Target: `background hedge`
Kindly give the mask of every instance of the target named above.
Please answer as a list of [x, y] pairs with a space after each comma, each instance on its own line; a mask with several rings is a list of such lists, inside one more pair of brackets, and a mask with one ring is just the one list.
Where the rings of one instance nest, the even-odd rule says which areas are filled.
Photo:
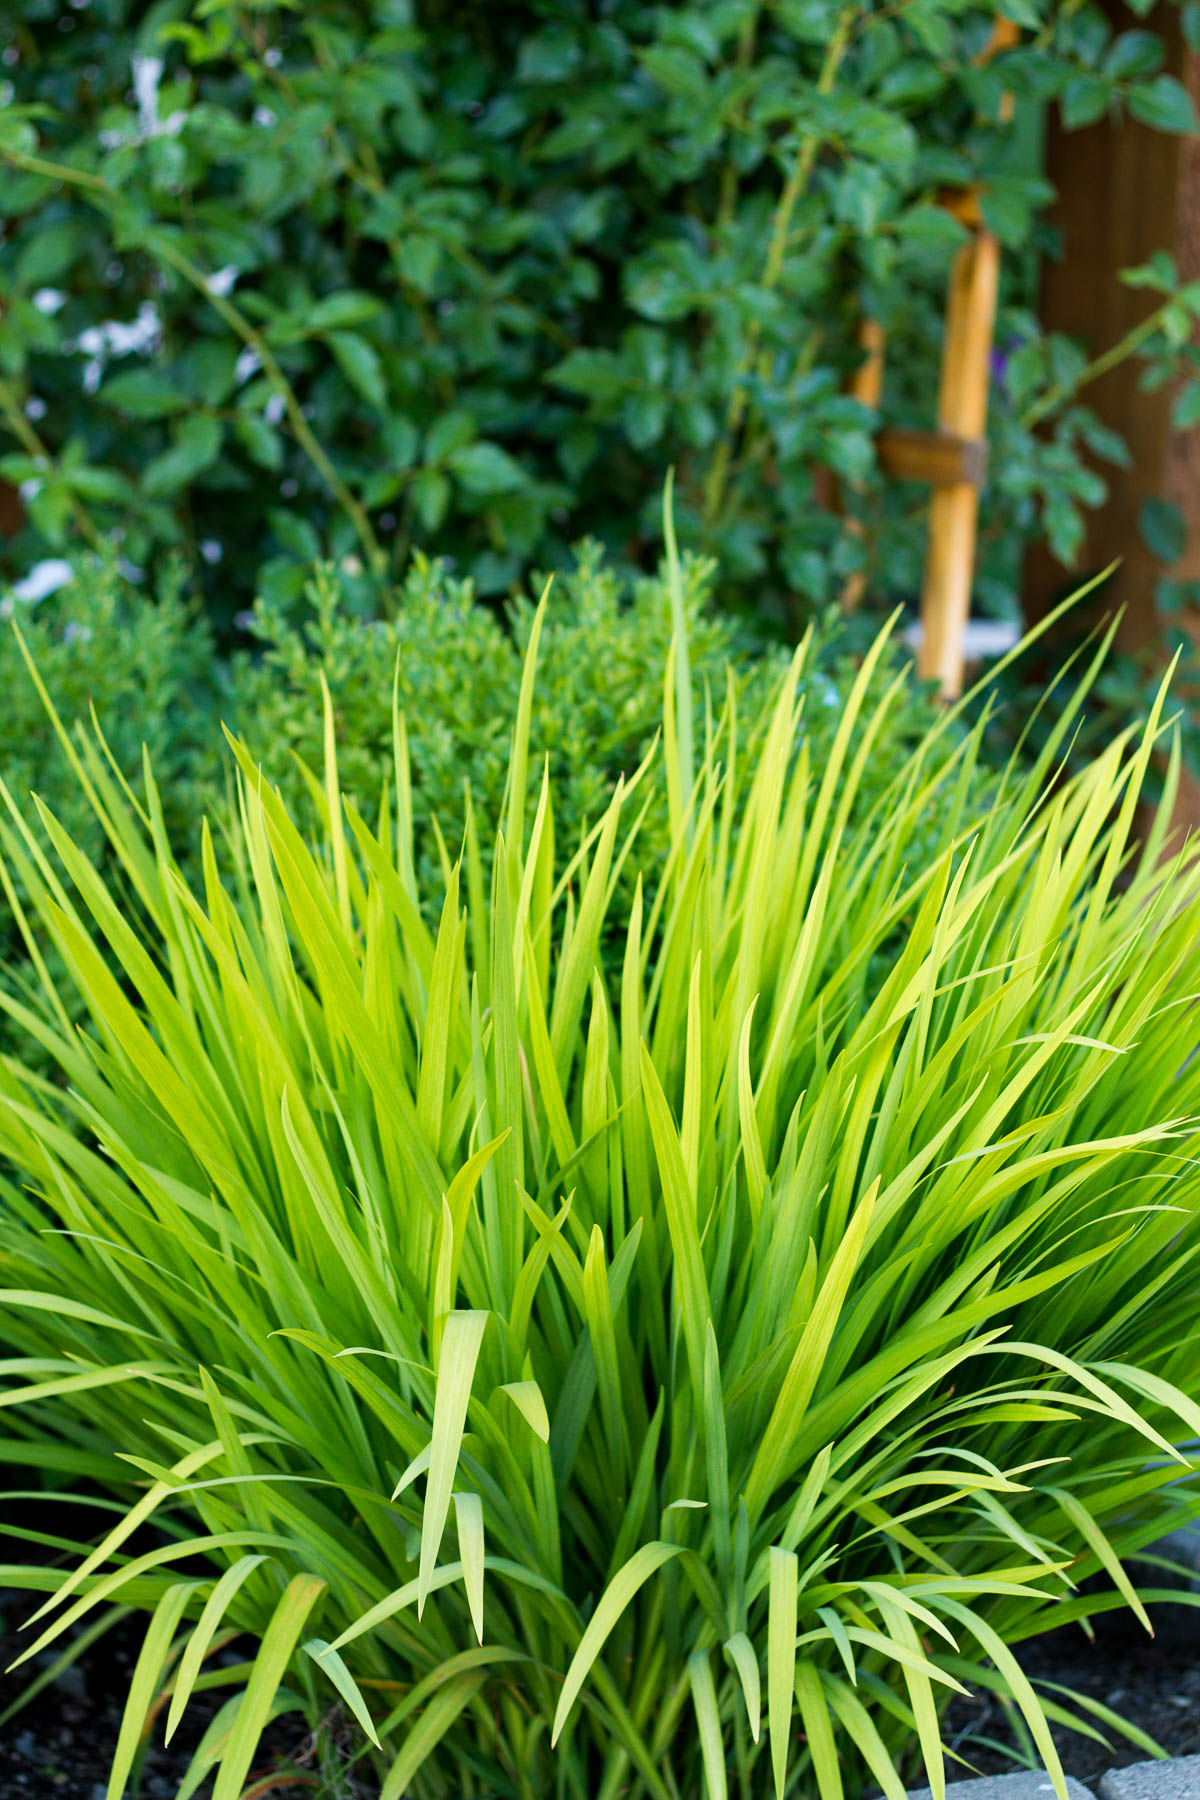
[[[60, 544], [113, 532], [133, 567], [182, 548], [222, 633], [259, 588], [275, 603], [297, 598], [314, 556], [353, 557], [367, 608], [415, 549], [452, 555], [484, 595], [505, 593], [533, 567], [563, 563], [569, 543], [594, 534], [626, 565], [653, 566], [662, 474], [677, 465], [681, 538], [720, 562], [722, 596], [771, 618], [823, 605], [865, 557], [876, 595], [913, 594], [923, 552], [919, 492], [876, 480], [872, 414], [845, 396], [863, 310], [890, 330], [885, 417], [930, 424], [945, 279], [963, 230], [935, 201], [943, 187], [987, 177], [985, 217], [1007, 246], [979, 595], [985, 609], [1011, 611], [1022, 545], [1042, 535], [1068, 556], [1104, 486], [1094, 462], [1125, 451], [1075, 399], [1087, 357], [1064, 340], [1046, 340], [1028, 306], [1049, 189], [1038, 173], [1038, 120], [1048, 104], [1079, 125], [1115, 106], [1169, 132], [1193, 127], [1192, 107], [1135, 7], [1116, 34], [1095, 5], [1003, 0], [1023, 42], [982, 68], [993, 11], [956, 0], [911, 0], [900, 8], [837, 0], [724, 0], [702, 5], [545, 0], [499, 7], [486, 0], [318, 0], [303, 6], [31, 0], [0, 26], [9, 105], [2, 118], [0, 406], [11, 449], [0, 470], [24, 487], [30, 525], [9, 554], [16, 571]], [[1141, 349], [1173, 370], [1191, 327], [1191, 296], [1161, 262], [1162, 324]], [[813, 498], [820, 469], [852, 484], [873, 529], [861, 538]], [[1004, 92], [1016, 95], [1016, 125], [1003, 123]]]

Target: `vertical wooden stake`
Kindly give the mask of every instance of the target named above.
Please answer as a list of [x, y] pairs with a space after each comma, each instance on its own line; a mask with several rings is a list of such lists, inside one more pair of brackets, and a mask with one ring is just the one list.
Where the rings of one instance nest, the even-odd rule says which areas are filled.
[[[938, 410], [938, 429], [963, 439], [984, 437], [998, 288], [999, 247], [995, 236], [981, 228], [955, 258], [949, 287]], [[963, 646], [973, 577], [979, 491], [973, 484], [963, 483], [936, 490], [931, 503], [928, 553], [921, 603], [922, 641], [918, 659], [919, 674], [940, 683], [944, 698], [955, 698], [961, 691], [964, 660]]]
[[[878, 321], [864, 318], [859, 327], [859, 343], [865, 354], [849, 385], [848, 392], [856, 400], [873, 409], [878, 408], [882, 395], [884, 371], [885, 333]], [[841, 609], [845, 614], [854, 611], [861, 601], [866, 585], [866, 573], [861, 571], [848, 577], [843, 587], [840, 602]], [[860, 539], [866, 536], [864, 521], [852, 515], [847, 520], [847, 534]]]
[[[1020, 42], [1020, 28], [1012, 21], [997, 14], [988, 43], [982, 55], [976, 59], [979, 66], [985, 66], [998, 53]], [[1001, 124], [1011, 123], [1015, 112], [1014, 95], [1006, 92], [1001, 98], [998, 117]]]

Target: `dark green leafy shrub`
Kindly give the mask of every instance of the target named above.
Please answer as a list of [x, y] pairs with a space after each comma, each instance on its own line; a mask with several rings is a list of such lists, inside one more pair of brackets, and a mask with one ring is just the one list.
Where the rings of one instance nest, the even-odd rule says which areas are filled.
[[[1009, 251], [997, 360], [1014, 363], [993, 397], [999, 443], [985, 505], [983, 600], [1010, 608], [1022, 544], [1041, 534], [1069, 553], [1104, 486], [1084, 453], [1121, 454], [1080, 408], [1045, 442], [1029, 426], [1035, 408], [1062, 414], [1087, 370], [1078, 347], [1045, 339], [1019, 304], [1032, 290], [1029, 236], [1051, 192], [1036, 172], [1037, 113], [1053, 103], [1076, 125], [1118, 106], [1162, 130], [1190, 130], [1193, 110], [1150, 31], [1117, 28], [1094, 3], [1011, 0], [1004, 10], [1027, 30], [1022, 43], [981, 68], [992, 7], [924, 0], [897, 9], [837, 0], [668, 5], [616, 0], [601, 11], [538, 0], [328, 0], [253, 8], [102, 0], [77, 10], [30, 0], [0, 26], [11, 103], [2, 122], [0, 419], [12, 452], [1, 469], [25, 487], [30, 523], [18, 557], [115, 522], [136, 562], [178, 543], [188, 549], [223, 627], [256, 589], [294, 599], [315, 556], [357, 554], [367, 569], [399, 575], [414, 546], [455, 555], [483, 593], [500, 593], [589, 533], [644, 568], [656, 542], [657, 495], [668, 464], [679, 469], [680, 522], [690, 543], [718, 557], [726, 590], [774, 611], [824, 605], [865, 556], [876, 592], [912, 595], [923, 547], [909, 492], [875, 479], [872, 414], [844, 394], [864, 309], [889, 328], [886, 417], [929, 425], [946, 276], [963, 230], [935, 201], [941, 187], [986, 178], [985, 216]], [[812, 500], [814, 468], [854, 485], [872, 530], [860, 538]], [[1183, 357], [1195, 300], [1184, 294], [1142, 349]], [[1017, 128], [1001, 123], [1003, 93], [1017, 96]]]

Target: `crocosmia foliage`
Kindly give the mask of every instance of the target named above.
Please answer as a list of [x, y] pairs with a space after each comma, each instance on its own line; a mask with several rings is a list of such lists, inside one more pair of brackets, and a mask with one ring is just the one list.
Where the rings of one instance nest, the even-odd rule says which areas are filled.
[[[1012, 1695], [1061, 1793], [1062, 1776], [1040, 1703], [1010, 1649], [1021, 1638], [1114, 1604], [1143, 1608], [1121, 1561], [1192, 1509], [1185, 1442], [1200, 1433], [1195, 1350], [1200, 1065], [1189, 1057], [1198, 968], [1195, 858], [1131, 840], [1141, 780], [1164, 732], [1162, 704], [1078, 777], [1052, 785], [1070, 714], [1039, 761], [972, 806], [977, 737], [934, 724], [857, 824], [850, 813], [904, 679], [865, 703], [883, 640], [865, 661], [826, 756], [814, 763], [796, 693], [804, 647], [755, 721], [714, 697], [705, 731], [693, 734], [686, 638], [677, 630], [663, 692], [663, 736], [556, 874], [553, 775], [527, 755], [540, 623], [534, 625], [515, 718], [506, 802], [448, 851], [436, 929], [423, 922], [402, 720], [392, 776], [369, 819], [340, 798], [332, 712], [311, 815], [292, 817], [241, 751], [240, 840], [231, 853], [204, 837], [201, 881], [189, 888], [165, 839], [153, 775], [135, 798], [92, 746], [77, 768], [149, 921], [143, 934], [57, 823], [8, 795], [0, 841], [32, 949], [52, 943], [88, 1018], [75, 1036], [57, 989], [12, 1016], [58, 1065], [60, 1081], [0, 1070], [7, 1459], [96, 1484], [116, 1511], [106, 1535], [4, 1570], [5, 1584], [42, 1592], [24, 1638], [26, 1662], [113, 1603], [150, 1615], [108, 1791], [120, 1796], [146, 1720], [172, 1734], [199, 1688], [229, 1686], [180, 1792], [237, 1800], [268, 1719], [341, 1709], [380, 1794], [724, 1800], [727, 1793], [838, 1796], [945, 1779], [939, 1720], [949, 1696], [981, 1683]], [[637, 822], [656, 787], [667, 794], [669, 845], [641, 862]], [[232, 1632], [246, 1654], [230, 1668], [210, 1655]], [[606, 965], [597, 948], [616, 929], [625, 947]]]

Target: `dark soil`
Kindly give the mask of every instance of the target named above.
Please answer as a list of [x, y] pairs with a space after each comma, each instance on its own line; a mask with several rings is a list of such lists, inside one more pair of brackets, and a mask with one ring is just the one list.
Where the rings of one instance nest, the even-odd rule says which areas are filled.
[[[0, 1800], [50, 1800], [61, 1794], [71, 1800], [105, 1800], [109, 1767], [118, 1738], [125, 1698], [145, 1628], [144, 1617], [122, 1622], [94, 1644], [0, 1730]], [[174, 1800], [181, 1780], [210, 1720], [233, 1689], [221, 1689], [194, 1697], [168, 1749], [162, 1746], [161, 1720], [142, 1765], [139, 1800]], [[317, 1787], [312, 1737], [299, 1714], [284, 1716], [271, 1727], [255, 1761], [254, 1772], [262, 1778], [275, 1771], [280, 1778], [278, 1787], [260, 1789], [265, 1800], [270, 1793], [312, 1794]], [[12, 1628], [36, 1606], [39, 1596], [0, 1591], [0, 1669], [19, 1651]], [[4, 1710], [36, 1675], [57, 1657], [62, 1647], [58, 1643], [11, 1675], [0, 1676], [0, 1711]], [[222, 1655], [228, 1665], [253, 1652], [253, 1646], [233, 1646]], [[208, 1800], [211, 1779], [201, 1787], [198, 1800]], [[292, 1785], [283, 1786], [284, 1774], [292, 1775]]]
[[[117, 1743], [125, 1701], [146, 1628], [144, 1614], [123, 1619], [91, 1645], [0, 1728], [0, 1800], [105, 1800], [109, 1768]], [[162, 1719], [158, 1721], [141, 1766], [138, 1800], [174, 1800], [181, 1780], [210, 1721], [235, 1687], [213, 1689], [194, 1696], [168, 1749], [162, 1746]], [[278, 1772], [281, 1784], [260, 1790], [264, 1800], [273, 1792], [333, 1799], [337, 1788], [323, 1792], [315, 1771], [318, 1747], [299, 1713], [284, 1715], [269, 1728], [253, 1767], [259, 1777]], [[0, 1714], [60, 1658], [69, 1637], [60, 1640], [10, 1674], [3, 1671], [33, 1640], [21, 1627], [46, 1597], [33, 1591], [0, 1588]], [[20, 1560], [53, 1559], [54, 1553], [21, 1538], [25, 1530], [88, 1540], [111, 1525], [111, 1519], [87, 1509], [66, 1506], [49, 1495], [9, 1506], [4, 1517], [5, 1535], [20, 1544]], [[213, 1658], [208, 1667], [233, 1664], [254, 1656], [254, 1643], [235, 1640]], [[148, 1530], [126, 1549], [150, 1549], [156, 1539]], [[196, 1800], [209, 1800], [211, 1779], [200, 1788]], [[9, 1559], [8, 1545], [0, 1539], [0, 1562]], [[285, 1773], [292, 1776], [291, 1786], [282, 1786]]]
[[[1151, 1640], [1130, 1616], [1113, 1612], [1093, 1620], [1094, 1642], [1076, 1625], [1017, 1648], [1018, 1658], [1043, 1700], [1054, 1700], [1104, 1735], [1104, 1744], [1054, 1723], [1051, 1732], [1066, 1774], [1093, 1788], [1107, 1770], [1145, 1761], [1151, 1752], [1043, 1684], [1051, 1681], [1105, 1706], [1150, 1736], [1172, 1757], [1200, 1754], [1200, 1609], [1151, 1608], [1157, 1636]], [[947, 1774], [951, 1782], [979, 1774], [1007, 1774], [1022, 1766], [1042, 1766], [1032, 1751], [1016, 1710], [988, 1694], [954, 1702], [947, 1717], [945, 1740], [969, 1766], [949, 1764]]]
[[[140, 1641], [142, 1623], [131, 1621], [97, 1644], [0, 1732], [0, 1800], [51, 1800], [60, 1793], [72, 1800], [105, 1800], [108, 1763], [117, 1740], [125, 1692]], [[1076, 1628], [1045, 1638], [1021, 1651], [1022, 1664], [1035, 1682], [1050, 1679], [1102, 1703], [1136, 1723], [1173, 1756], [1200, 1754], [1200, 1617], [1194, 1644], [1160, 1648], [1107, 1617], [1097, 1621], [1094, 1645]], [[1027, 1760], [1008, 1710], [992, 1696], [955, 1702], [946, 1722], [946, 1741], [963, 1761], [947, 1768], [950, 1781], [980, 1774], [1012, 1772]], [[277, 1720], [255, 1763], [260, 1777], [276, 1770], [280, 1785], [261, 1794], [336, 1794], [340, 1782], [327, 1787], [315, 1773], [314, 1746], [301, 1719], [294, 1717]], [[143, 1765], [140, 1800], [173, 1800], [191, 1755], [219, 1701], [203, 1695], [194, 1702], [169, 1749], [162, 1749], [160, 1732]], [[1105, 1770], [1145, 1760], [1148, 1752], [1106, 1729], [1109, 1748], [1055, 1725], [1054, 1738], [1066, 1772], [1093, 1788]], [[21, 1687], [18, 1675], [0, 1679], [0, 1711]], [[0, 1595], [4, 1614], [17, 1600], [23, 1617], [29, 1596]]]

